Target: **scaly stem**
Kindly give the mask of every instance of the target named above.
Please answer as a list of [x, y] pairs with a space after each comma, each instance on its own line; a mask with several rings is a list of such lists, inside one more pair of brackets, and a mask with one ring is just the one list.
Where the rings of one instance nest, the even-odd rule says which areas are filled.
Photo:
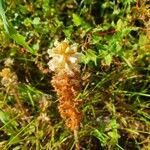
[[75, 150], [80, 150], [80, 146], [78, 138], [78, 131], [76, 130], [74, 130], [74, 134], [75, 144]]

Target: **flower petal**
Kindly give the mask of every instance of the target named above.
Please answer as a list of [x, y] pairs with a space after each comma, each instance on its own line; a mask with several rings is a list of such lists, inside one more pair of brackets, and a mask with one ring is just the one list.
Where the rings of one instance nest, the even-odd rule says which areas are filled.
[[72, 63], [76, 63], [77, 62], [77, 58], [75, 57], [69, 57], [70, 62]]

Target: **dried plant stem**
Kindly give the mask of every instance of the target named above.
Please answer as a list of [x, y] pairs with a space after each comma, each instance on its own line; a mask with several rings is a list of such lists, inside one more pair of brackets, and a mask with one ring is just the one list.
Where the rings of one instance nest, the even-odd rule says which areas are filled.
[[13, 89], [12, 94], [13, 92], [13, 95], [16, 101], [18, 106], [23, 114], [25, 115], [26, 113], [25, 109], [23, 108], [23, 104], [21, 102], [19, 98], [19, 96], [16, 90], [17, 89]]
[[78, 131], [76, 130], [74, 130], [74, 134], [75, 144], [75, 150], [80, 150], [80, 144], [78, 138]]
[[[14, 96], [15, 99], [19, 109], [20, 109], [23, 114], [27, 113], [26, 112], [25, 109], [24, 109], [22, 104], [19, 98], [18, 89], [17, 89], [19, 84], [18, 81], [18, 79], [16, 73], [11, 71], [12, 70], [8, 67], [7, 67], [3, 69], [2, 70], [0, 73], [1, 78], [2, 76], [1, 82], [2, 84], [5, 88], [7, 93], [13, 96]], [[7, 62], [7, 66], [10, 62], [12, 63], [10, 60]], [[5, 63], [6, 65], [6, 62]]]

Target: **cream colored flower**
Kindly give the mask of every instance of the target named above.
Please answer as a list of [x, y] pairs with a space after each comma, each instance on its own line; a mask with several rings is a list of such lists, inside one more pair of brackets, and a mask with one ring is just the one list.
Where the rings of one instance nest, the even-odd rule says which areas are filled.
[[5, 66], [9, 67], [13, 65], [14, 61], [14, 59], [13, 59], [9, 57], [9, 58], [6, 59], [4, 63], [5, 65]]
[[55, 72], [59, 71], [63, 71], [70, 75], [73, 74], [74, 71], [79, 71], [79, 67], [80, 69], [78, 62], [79, 64], [81, 54], [77, 52], [77, 46], [78, 45], [74, 44], [70, 46], [69, 45], [67, 40], [62, 41], [64, 42], [58, 43], [60, 42], [55, 42], [55, 46], [57, 47], [48, 50], [49, 57], [53, 58], [49, 61], [49, 63], [48, 64], [51, 71], [55, 71]]

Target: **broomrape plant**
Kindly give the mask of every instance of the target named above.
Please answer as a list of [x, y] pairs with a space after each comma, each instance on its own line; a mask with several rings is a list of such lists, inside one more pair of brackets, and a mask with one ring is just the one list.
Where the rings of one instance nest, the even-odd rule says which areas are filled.
[[65, 40], [60, 43], [59, 42], [55, 43], [56, 47], [48, 50], [49, 57], [53, 58], [48, 63], [50, 70], [54, 72], [54, 75], [52, 80], [52, 84], [59, 97], [59, 106], [58, 106], [61, 117], [65, 120], [66, 125], [70, 130], [74, 132], [75, 139], [76, 143], [76, 149], [79, 149], [79, 144], [77, 141], [77, 133], [81, 124], [82, 117], [82, 113], [79, 111], [79, 107], [81, 103], [81, 101], [77, 99], [76, 98], [80, 90], [80, 80], [81, 82], [80, 73], [80, 64], [79, 66], [80, 58], [80, 53], [77, 52], [77, 47], [75, 44], [70, 46], [69, 45], [67, 40]]
[[15, 99], [17, 103], [18, 106], [24, 115], [26, 113], [21, 102], [19, 98], [18, 90], [18, 86], [19, 84], [17, 74], [11, 70], [11, 65], [12, 67], [13, 63], [14, 60], [10, 58], [7, 58], [5, 62], [4, 61], [5, 66], [6, 67], [2, 69], [0, 73], [1, 81], [2, 86], [3, 84], [4, 90], [5, 91], [10, 95], [12, 95]]

